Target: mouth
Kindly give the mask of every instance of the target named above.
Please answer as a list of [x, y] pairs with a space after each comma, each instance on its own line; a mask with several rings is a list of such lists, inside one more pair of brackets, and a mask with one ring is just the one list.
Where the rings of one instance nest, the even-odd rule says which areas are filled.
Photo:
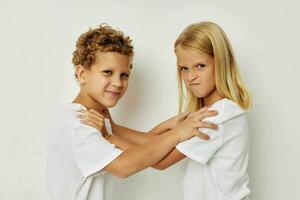
[[193, 83], [188, 85], [192, 86], [197, 86], [202, 84], [200, 83]]
[[121, 92], [113, 91], [104, 91], [110, 95], [115, 96], [120, 96]]

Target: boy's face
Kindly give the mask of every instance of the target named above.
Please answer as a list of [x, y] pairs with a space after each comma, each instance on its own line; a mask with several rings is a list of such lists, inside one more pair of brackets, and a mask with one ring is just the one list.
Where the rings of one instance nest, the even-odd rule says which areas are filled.
[[87, 98], [97, 104], [98, 103], [105, 107], [111, 107], [115, 106], [118, 101], [124, 94], [127, 90], [130, 72], [131, 62], [131, 57], [126, 55], [121, 54], [116, 52], [97, 52], [94, 64], [90, 68], [84, 70], [83, 74], [80, 74], [78, 79], [81, 85], [81, 92], [84, 92], [86, 97]]

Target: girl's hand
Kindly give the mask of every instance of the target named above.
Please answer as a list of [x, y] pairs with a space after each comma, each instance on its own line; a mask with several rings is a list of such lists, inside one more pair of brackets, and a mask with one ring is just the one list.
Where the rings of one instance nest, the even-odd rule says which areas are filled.
[[212, 110], [208, 110], [208, 107], [203, 107], [205, 108], [202, 108], [196, 112], [189, 114], [187, 118], [178, 125], [174, 130], [174, 132], [178, 133], [180, 136], [180, 141], [184, 141], [194, 136], [197, 136], [205, 140], [210, 140], [209, 136], [203, 133], [198, 130], [200, 128], [205, 128], [214, 129], [214, 130], [218, 129], [217, 125], [207, 122], [202, 121], [204, 118], [214, 116], [218, 114], [217, 111]]
[[100, 113], [96, 111], [91, 109], [92, 110], [81, 110], [77, 112], [81, 113], [76, 117], [80, 118], [80, 122], [87, 125], [95, 128], [100, 132], [104, 131], [103, 130], [104, 124], [104, 116], [100, 114]]

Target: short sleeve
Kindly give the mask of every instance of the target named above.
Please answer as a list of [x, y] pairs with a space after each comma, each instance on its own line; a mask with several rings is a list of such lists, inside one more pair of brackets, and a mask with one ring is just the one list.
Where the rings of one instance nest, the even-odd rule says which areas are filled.
[[78, 122], [72, 132], [72, 142], [75, 161], [84, 177], [87, 177], [96, 173], [98, 175], [104, 173], [103, 168], [113, 161], [117, 157], [123, 152], [114, 145], [109, 142], [103, 138], [101, 134], [98, 130], [86, 125], [82, 124]]
[[180, 143], [175, 148], [186, 156], [202, 164], [206, 164], [210, 159], [222, 145], [223, 139], [223, 129], [222, 124], [217, 125], [219, 126], [218, 130], [206, 129], [199, 129], [201, 132], [206, 134], [210, 136], [210, 140], [204, 140], [200, 138], [195, 136], [188, 140]]

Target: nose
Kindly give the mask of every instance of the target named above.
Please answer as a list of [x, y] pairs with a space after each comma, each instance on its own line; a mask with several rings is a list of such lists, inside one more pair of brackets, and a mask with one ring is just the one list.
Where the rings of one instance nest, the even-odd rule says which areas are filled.
[[189, 70], [187, 77], [187, 79], [190, 83], [191, 82], [197, 78], [197, 77], [196, 73], [192, 70]]
[[121, 78], [117, 76], [115, 76], [112, 81], [112, 85], [115, 87], [119, 88], [123, 86], [123, 84]]

